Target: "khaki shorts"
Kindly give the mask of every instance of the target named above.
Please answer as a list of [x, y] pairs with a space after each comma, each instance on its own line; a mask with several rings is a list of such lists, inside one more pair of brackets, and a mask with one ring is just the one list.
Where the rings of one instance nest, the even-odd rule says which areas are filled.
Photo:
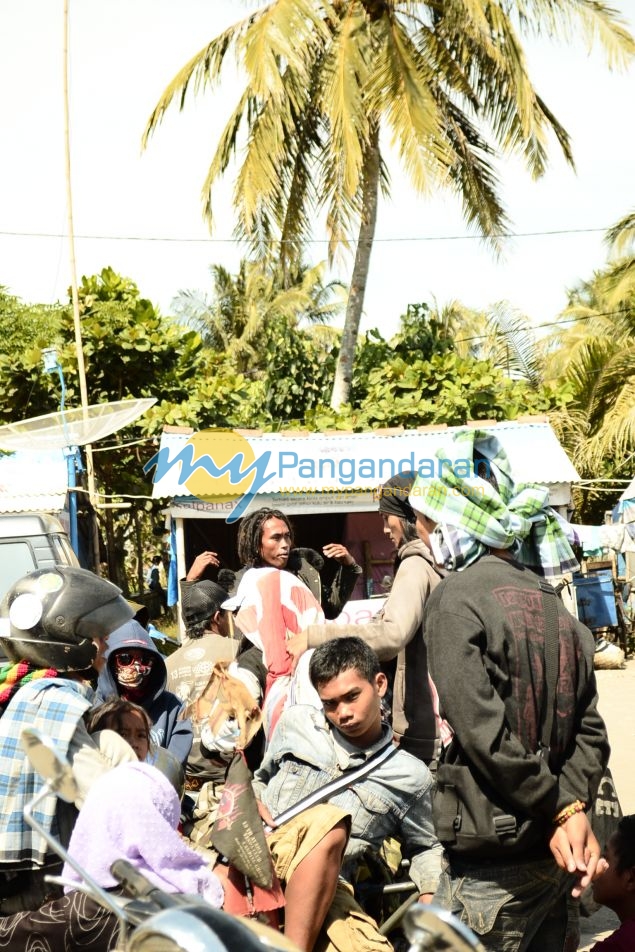
[[328, 803], [314, 806], [303, 811], [267, 836], [267, 842], [273, 858], [275, 871], [279, 879], [284, 882], [288, 881], [299, 864], [320, 841], [339, 823], [346, 820], [350, 831], [350, 814]]
[[[381, 936], [375, 921], [363, 912], [353, 897], [352, 887], [340, 880], [334, 898], [313, 952], [392, 952], [392, 946], [385, 937]], [[288, 882], [299, 864], [330, 830], [345, 819], [350, 827], [350, 815], [340, 809], [329, 804], [320, 804], [306, 810], [270, 834], [267, 839], [273, 859], [275, 871], [282, 882]]]

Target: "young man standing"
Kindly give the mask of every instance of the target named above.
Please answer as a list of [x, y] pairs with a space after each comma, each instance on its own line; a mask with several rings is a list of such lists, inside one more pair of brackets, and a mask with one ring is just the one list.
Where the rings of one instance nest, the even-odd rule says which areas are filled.
[[[441, 849], [433, 830], [430, 799], [432, 778], [425, 764], [393, 745], [391, 728], [381, 720], [381, 700], [388, 686], [375, 652], [359, 638], [343, 638], [324, 643], [313, 652], [309, 668], [310, 678], [322, 701], [324, 711], [305, 705], [296, 705], [283, 712], [253, 783], [263, 819], [273, 828], [269, 843], [277, 874], [285, 885], [285, 934], [302, 949], [311, 952], [322, 926], [336, 949], [391, 948], [377, 931], [375, 922], [361, 912], [343, 881], [354, 882], [357, 866], [368, 850], [378, 851], [386, 838], [395, 837], [401, 841], [403, 856], [411, 860], [410, 875], [423, 901], [429, 901], [438, 883]], [[326, 860], [322, 854], [323, 834], [328, 831], [340, 837]], [[276, 819], [295, 806], [302, 812], [278, 824]], [[342, 830], [350, 830], [341, 866]], [[325, 792], [325, 784], [344, 778], [340, 788]]]
[[431, 592], [446, 573], [435, 565], [427, 544], [419, 538], [416, 528], [416, 514], [407, 500], [417, 474], [407, 471], [391, 478], [379, 488], [379, 511], [384, 523], [384, 532], [396, 547], [394, 578], [389, 595], [380, 613], [371, 621], [362, 625], [313, 624], [289, 641], [286, 649], [296, 659], [306, 650], [332, 639], [348, 635], [358, 635], [377, 652], [381, 662], [396, 661], [392, 700], [392, 724], [394, 733], [401, 747], [428, 764], [432, 761], [436, 750], [436, 720], [427, 679], [427, 662], [423, 631], [424, 608]]

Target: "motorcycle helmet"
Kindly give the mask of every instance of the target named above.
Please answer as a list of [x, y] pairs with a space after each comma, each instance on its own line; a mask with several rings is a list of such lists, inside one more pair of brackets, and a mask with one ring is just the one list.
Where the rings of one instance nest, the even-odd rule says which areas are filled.
[[37, 570], [21, 578], [9, 589], [0, 608], [0, 616], [9, 620], [9, 634], [0, 636], [0, 644], [9, 659], [14, 662], [25, 660], [44, 668], [52, 667], [61, 672], [81, 671], [89, 668], [98, 654], [92, 639], [104, 638], [131, 618], [134, 612], [115, 585], [89, 571], [73, 566], [58, 565], [51, 568]]

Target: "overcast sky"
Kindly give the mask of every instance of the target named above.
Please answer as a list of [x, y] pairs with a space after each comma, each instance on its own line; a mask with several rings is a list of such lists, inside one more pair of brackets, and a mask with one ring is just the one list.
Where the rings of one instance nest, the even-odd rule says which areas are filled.
[[[235, 0], [70, 0], [71, 110], [74, 216], [78, 275], [95, 273], [108, 265], [127, 276], [166, 314], [179, 289], [210, 291], [209, 266], [216, 262], [235, 270], [241, 251], [231, 239], [233, 224], [228, 194], [219, 197], [217, 227], [211, 239], [201, 216], [200, 190], [217, 134], [238, 91], [230, 85], [169, 116], [144, 153], [140, 150], [140, 136], [154, 104], [173, 75], [203, 44], [245, 11]], [[392, 166], [392, 199], [381, 204], [362, 327], [377, 327], [390, 334], [408, 303], [436, 300], [440, 306], [455, 298], [475, 309], [505, 299], [537, 323], [553, 321], [566, 302], [566, 289], [605, 265], [604, 231], [633, 207], [635, 69], [609, 74], [599, 47], [589, 55], [581, 42], [567, 46], [533, 45], [529, 53], [534, 85], [572, 136], [577, 172], [570, 170], [553, 145], [550, 171], [535, 184], [516, 162], [501, 166], [503, 194], [516, 238], [507, 242], [504, 260], [497, 262], [479, 239], [469, 235], [456, 201], [448, 196], [415, 199], [396, 164]], [[0, 123], [3, 145], [0, 155], [0, 284], [29, 303], [65, 300], [70, 279], [65, 202], [62, 85], [63, 0], [0, 0]], [[611, 0], [635, 30], [635, 0]], [[327, 254], [322, 235], [317, 234], [310, 259], [317, 262]], [[339, 273], [347, 280], [349, 263]]]

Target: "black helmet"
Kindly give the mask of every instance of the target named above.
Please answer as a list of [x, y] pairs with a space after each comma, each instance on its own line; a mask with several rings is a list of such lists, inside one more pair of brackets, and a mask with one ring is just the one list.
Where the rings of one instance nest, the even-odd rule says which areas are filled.
[[90, 667], [98, 653], [93, 638], [104, 638], [131, 618], [134, 612], [123, 597], [119, 588], [89, 571], [71, 566], [60, 565], [35, 571], [18, 580], [9, 590], [0, 609], [0, 617], [9, 618], [9, 635], [0, 637], [0, 644], [11, 661], [25, 660], [45, 668], [52, 667], [59, 671], [81, 671]]

